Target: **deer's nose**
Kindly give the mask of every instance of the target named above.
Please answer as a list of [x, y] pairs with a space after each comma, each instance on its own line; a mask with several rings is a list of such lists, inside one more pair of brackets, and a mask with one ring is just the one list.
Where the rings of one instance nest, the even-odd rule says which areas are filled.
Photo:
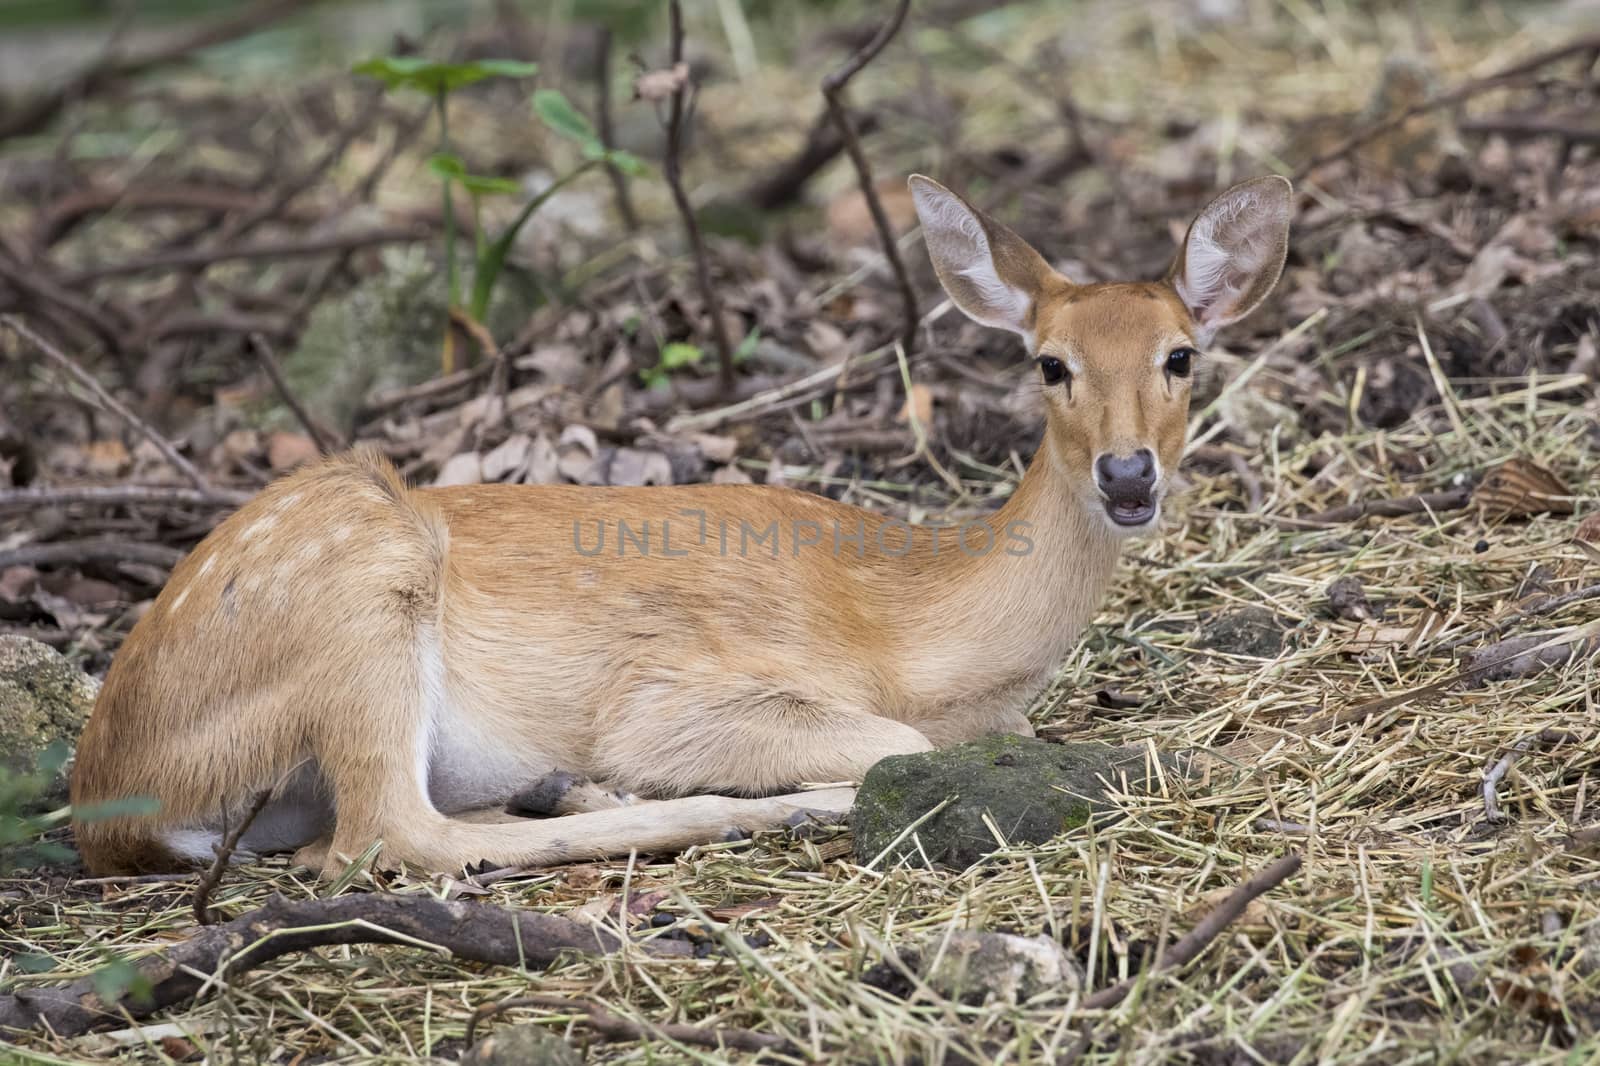
[[1104, 453], [1097, 458], [1095, 467], [1100, 489], [1113, 500], [1147, 500], [1155, 479], [1155, 462], [1152, 451], [1141, 447], [1128, 456], [1120, 456]]

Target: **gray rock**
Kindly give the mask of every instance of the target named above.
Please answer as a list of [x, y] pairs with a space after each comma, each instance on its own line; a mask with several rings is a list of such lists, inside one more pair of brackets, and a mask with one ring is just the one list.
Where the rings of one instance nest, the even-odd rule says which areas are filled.
[[464, 1053], [461, 1059], [462, 1066], [581, 1066], [582, 1058], [579, 1052], [546, 1026], [528, 1023], [505, 1028], [480, 1041]]
[[920, 949], [922, 977], [928, 986], [945, 998], [978, 1005], [992, 1000], [1012, 1004], [1025, 1001], [1045, 991], [1057, 990], [1066, 995], [1081, 985], [1082, 975], [1077, 963], [1053, 938], [1043, 935], [1030, 938], [994, 932], [957, 931], [931, 937]]
[[[15, 773], [30, 773], [36, 766], [41, 755], [54, 744], [75, 745], [98, 692], [98, 683], [49, 646], [25, 637], [0, 635], [0, 767]], [[65, 799], [65, 778], [63, 774], [42, 799], [51, 803]]]
[[[883, 759], [866, 773], [850, 817], [856, 857], [866, 863], [894, 844], [887, 863], [903, 859], [920, 866], [924, 854], [933, 864], [965, 868], [1000, 846], [983, 819], [986, 814], [1010, 844], [1038, 844], [1085, 823], [1092, 812], [1105, 807], [1105, 788], [1100, 779], [1118, 782], [1125, 771], [1132, 787], [1146, 786], [1144, 747], [1121, 748], [1095, 743], [1055, 744], [1005, 733], [950, 748]], [[951, 796], [957, 798], [896, 844], [895, 840], [910, 826]]]
[[1201, 647], [1230, 654], [1260, 658], [1276, 658], [1283, 650], [1288, 626], [1270, 610], [1262, 607], [1247, 607], [1218, 615], [1203, 624], [1201, 636]]

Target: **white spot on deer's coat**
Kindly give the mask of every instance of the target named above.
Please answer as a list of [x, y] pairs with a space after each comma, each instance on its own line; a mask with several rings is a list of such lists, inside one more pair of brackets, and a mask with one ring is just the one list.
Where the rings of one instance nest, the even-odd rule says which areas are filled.
[[240, 540], [250, 540], [258, 535], [267, 531], [275, 524], [275, 520], [270, 514], [255, 521], [242, 532]]
[[216, 561], [216, 555], [213, 554], [208, 556], [201, 565], [197, 573], [196, 578], [203, 577], [208, 571], [212, 569]]
[[189, 594], [190, 588], [184, 588], [173, 601], [169, 609], [169, 613], [176, 613], [185, 601]]

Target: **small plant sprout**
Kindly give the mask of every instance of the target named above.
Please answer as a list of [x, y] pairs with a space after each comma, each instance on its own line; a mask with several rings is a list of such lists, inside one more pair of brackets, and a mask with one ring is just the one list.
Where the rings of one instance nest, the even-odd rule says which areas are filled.
[[[353, 73], [377, 78], [390, 90], [403, 88], [425, 93], [433, 100], [439, 123], [438, 153], [445, 156], [452, 155], [449, 131], [447, 97], [453, 90], [493, 77], [527, 78], [537, 72], [537, 64], [511, 60], [482, 60], [459, 63], [445, 63], [418, 57], [389, 56], [371, 59], [356, 65]], [[460, 290], [456, 252], [456, 228], [451, 189], [453, 182], [448, 179], [443, 182], [441, 193], [449, 306], [453, 311], [460, 305]], [[453, 335], [447, 326], [441, 368], [447, 373], [454, 369]]]

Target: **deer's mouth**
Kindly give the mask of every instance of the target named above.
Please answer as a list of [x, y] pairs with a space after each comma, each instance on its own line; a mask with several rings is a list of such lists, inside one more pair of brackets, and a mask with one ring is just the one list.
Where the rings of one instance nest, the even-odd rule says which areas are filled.
[[1157, 502], [1152, 495], [1146, 494], [1135, 497], [1113, 497], [1106, 499], [1104, 504], [1106, 513], [1112, 522], [1119, 527], [1133, 529], [1147, 525], [1154, 520], [1157, 512]]

